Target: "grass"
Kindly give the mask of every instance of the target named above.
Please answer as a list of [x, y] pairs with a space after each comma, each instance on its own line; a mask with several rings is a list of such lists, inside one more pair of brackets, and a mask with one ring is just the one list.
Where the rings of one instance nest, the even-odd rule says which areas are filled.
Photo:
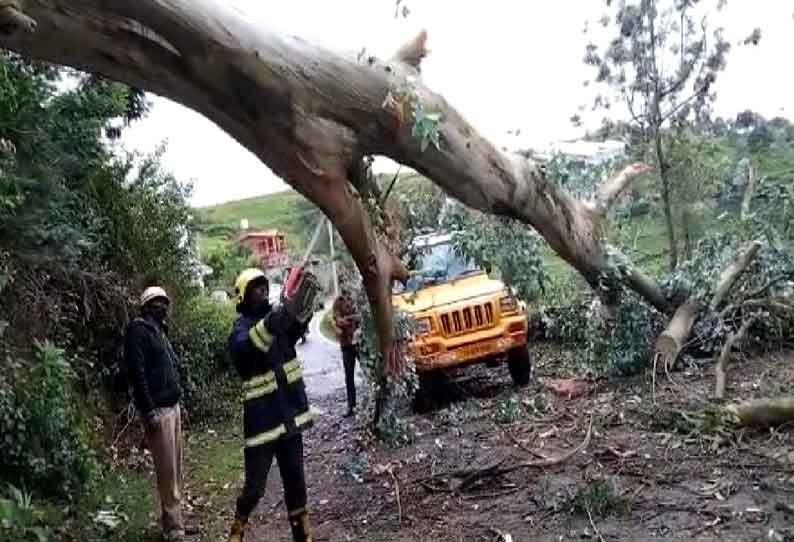
[[578, 491], [573, 500], [573, 507], [575, 512], [585, 516], [590, 515], [603, 518], [613, 514], [626, 514], [629, 510], [629, 503], [626, 498], [620, 495], [614, 480], [610, 479], [601, 479], [592, 481], [592, 482]]
[[[42, 512], [42, 522], [56, 533], [55, 539], [59, 539], [58, 532], [62, 529], [70, 534], [74, 540], [93, 541], [112, 539], [118, 542], [142, 542], [150, 540], [151, 531], [150, 527], [151, 513], [156, 507], [155, 482], [143, 473], [122, 469], [105, 472], [107, 473], [92, 482], [82, 495], [71, 505], [39, 502], [35, 503]], [[100, 511], [106, 519], [100, 522]]]
[[239, 229], [241, 219], [248, 219], [250, 229], [278, 229], [286, 233], [288, 246], [292, 249], [300, 252], [305, 248], [311, 235], [312, 229], [321, 215], [320, 211], [301, 195], [293, 190], [279, 192], [196, 209], [197, 215], [202, 228], [199, 244], [200, 252], [206, 253], [229, 241]]

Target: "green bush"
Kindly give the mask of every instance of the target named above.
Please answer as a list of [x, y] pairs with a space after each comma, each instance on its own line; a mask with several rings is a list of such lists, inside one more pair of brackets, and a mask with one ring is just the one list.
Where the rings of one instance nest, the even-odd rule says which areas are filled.
[[199, 295], [176, 303], [172, 321], [171, 339], [174, 347], [180, 358], [182, 368], [184, 395], [184, 403], [192, 419], [199, 422], [205, 422], [225, 416], [237, 408], [237, 381], [227, 355], [227, 342], [236, 314], [232, 304], [222, 304], [206, 296]]
[[30, 541], [45, 542], [51, 539], [51, 529], [45, 526], [43, 511], [33, 502], [32, 496], [28, 493], [19, 489], [11, 484], [0, 496], [0, 542], [13, 541]]
[[48, 497], [75, 498], [95, 471], [95, 458], [87, 443], [84, 422], [79, 413], [79, 403], [73, 389], [74, 373], [62, 350], [46, 342], [37, 344], [33, 363], [8, 358], [6, 370], [0, 376], [0, 434], [3, 440], [0, 450], [0, 462], [3, 466], [1, 479], [18, 487], [23, 487]]

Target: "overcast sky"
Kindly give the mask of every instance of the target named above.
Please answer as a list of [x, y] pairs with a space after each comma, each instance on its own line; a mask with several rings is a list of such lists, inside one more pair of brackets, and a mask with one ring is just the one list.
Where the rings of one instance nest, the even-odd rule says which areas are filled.
[[[592, 90], [584, 89], [582, 82], [593, 75], [581, 61], [588, 38], [581, 33], [586, 20], [596, 21], [603, 11], [601, 0], [498, 0], [462, 2], [455, 0], [402, 0], [412, 9], [407, 19], [394, 18], [394, 0], [217, 0], [236, 5], [260, 25], [290, 33], [331, 48], [356, 52], [363, 48], [380, 57], [388, 57], [403, 42], [424, 27], [428, 31], [430, 55], [423, 64], [423, 80], [443, 95], [488, 137], [510, 148], [540, 145], [582, 134], [568, 122], [577, 107], [593, 99]], [[282, 190], [287, 186], [254, 157], [212, 123], [182, 106], [155, 96], [150, 116], [130, 127], [122, 141], [126, 146], [148, 152], [163, 140], [169, 141], [164, 165], [182, 179], [195, 182], [193, 203], [200, 206]], [[730, 118], [747, 107], [767, 116], [791, 116], [794, 106], [789, 60], [794, 47], [794, 8], [790, 2], [779, 0], [730, 0], [720, 19], [732, 44], [749, 34], [755, 26], [762, 28], [763, 36], [759, 47], [735, 47], [730, 54], [727, 69], [718, 79], [717, 113]], [[518, 139], [507, 131], [521, 129]]]

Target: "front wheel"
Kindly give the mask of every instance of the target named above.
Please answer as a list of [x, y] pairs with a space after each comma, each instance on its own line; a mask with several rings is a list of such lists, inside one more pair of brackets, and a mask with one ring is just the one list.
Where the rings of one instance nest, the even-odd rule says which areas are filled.
[[511, 377], [515, 386], [522, 387], [529, 385], [531, 370], [531, 363], [529, 351], [526, 346], [513, 349], [508, 352], [508, 366]]

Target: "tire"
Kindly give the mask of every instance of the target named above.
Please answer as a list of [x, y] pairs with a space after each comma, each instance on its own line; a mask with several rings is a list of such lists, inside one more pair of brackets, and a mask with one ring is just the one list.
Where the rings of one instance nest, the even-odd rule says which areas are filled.
[[440, 389], [442, 389], [443, 375], [440, 371], [433, 371], [418, 374], [418, 388], [415, 392], [413, 403], [413, 409], [416, 414], [424, 414], [430, 412], [434, 407], [438, 400], [438, 394]]
[[508, 366], [511, 377], [515, 386], [520, 387], [524, 387], [528, 385], [530, 381], [531, 371], [531, 361], [529, 352], [527, 347], [519, 347], [508, 352]]

